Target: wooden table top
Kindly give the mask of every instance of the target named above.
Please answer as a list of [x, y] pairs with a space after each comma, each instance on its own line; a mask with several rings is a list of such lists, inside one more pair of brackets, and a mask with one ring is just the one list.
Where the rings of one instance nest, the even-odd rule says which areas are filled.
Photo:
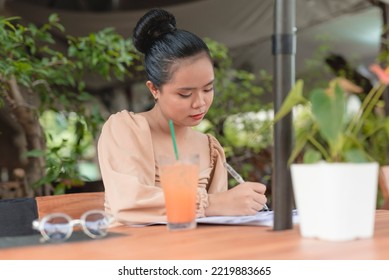
[[268, 227], [248, 226], [200, 225], [194, 230], [175, 232], [169, 232], [165, 225], [143, 227], [137, 228], [122, 226], [110, 229], [117, 235], [105, 239], [77, 242], [67, 242], [59, 244], [50, 244], [0, 249], [0, 259], [22, 259], [26, 260], [33, 259], [44, 260], [51, 259], [62, 260], [69, 259], [74, 260], [119, 259], [169, 260], [176, 259], [191, 260], [222, 259], [240, 260], [245, 259], [256, 259], [279, 260], [294, 259], [298, 260], [311, 259], [319, 260], [326, 259], [332, 260], [347, 259], [351, 260], [362, 259], [366, 260], [373, 259], [389, 259], [389, 211], [379, 209], [376, 214], [375, 231], [373, 238], [342, 242], [332, 242], [306, 238], [302, 238], [296, 225], [291, 230], [275, 231]]

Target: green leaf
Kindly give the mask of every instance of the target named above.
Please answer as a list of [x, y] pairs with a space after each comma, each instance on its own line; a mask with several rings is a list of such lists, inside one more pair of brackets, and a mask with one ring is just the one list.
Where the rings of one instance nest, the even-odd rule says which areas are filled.
[[285, 99], [280, 108], [276, 114], [274, 118], [274, 122], [276, 122], [292, 111], [293, 107], [299, 104], [303, 104], [307, 102], [307, 101], [303, 96], [303, 80], [298, 80]]
[[45, 156], [45, 151], [41, 150], [29, 150], [31, 151], [27, 151], [27, 152], [23, 154], [27, 157], [40, 157]]
[[344, 153], [345, 161], [348, 162], [360, 163], [365, 162], [369, 162], [369, 159], [368, 159], [363, 151], [359, 149], [350, 149]]
[[321, 153], [317, 151], [312, 149], [308, 149], [304, 154], [303, 161], [305, 163], [314, 163], [318, 162], [323, 159], [322, 158]]
[[66, 188], [65, 184], [61, 182], [62, 183], [60, 183], [56, 186], [54, 191], [54, 195], [60, 195], [65, 193]]
[[339, 140], [344, 128], [344, 124], [345, 106], [346, 102], [343, 90], [336, 84], [333, 91], [327, 91], [323, 89], [316, 89], [312, 91], [310, 100], [312, 104], [312, 112], [314, 117], [318, 124], [319, 128], [319, 132], [322, 136], [322, 137], [328, 141], [330, 148], [334, 148]]
[[302, 151], [306, 145], [308, 141], [309, 137], [313, 134], [310, 132], [304, 131], [304, 133], [299, 133], [301, 134], [297, 135], [295, 140], [294, 147], [289, 158], [288, 162], [289, 166], [292, 162], [296, 161], [295, 160]]
[[384, 123], [385, 131], [387, 135], [388, 139], [389, 137], [389, 118], [386, 118]]
[[48, 19], [48, 20], [50, 23], [54, 23], [59, 21], [59, 17], [58, 14], [53, 13], [53, 14], [50, 15]]

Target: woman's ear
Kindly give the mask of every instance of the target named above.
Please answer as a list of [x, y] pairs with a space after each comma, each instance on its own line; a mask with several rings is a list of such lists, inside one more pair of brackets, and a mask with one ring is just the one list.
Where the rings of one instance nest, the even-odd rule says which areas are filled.
[[151, 81], [148, 81], [147, 80], [146, 85], [149, 89], [151, 93], [152, 94], [155, 101], [157, 101], [159, 97], [159, 91]]

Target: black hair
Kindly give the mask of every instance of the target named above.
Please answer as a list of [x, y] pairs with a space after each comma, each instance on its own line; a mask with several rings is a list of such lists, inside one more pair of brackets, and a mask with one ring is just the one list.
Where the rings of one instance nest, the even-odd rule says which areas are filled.
[[176, 20], [173, 14], [163, 9], [152, 9], [140, 18], [133, 32], [133, 42], [136, 49], [140, 52], [144, 54], [144, 61], [146, 73], [149, 80], [158, 88], [169, 81], [172, 75], [172, 66], [177, 60], [196, 55], [204, 51], [210, 59], [209, 49], [203, 40], [196, 35], [190, 32], [176, 28]]

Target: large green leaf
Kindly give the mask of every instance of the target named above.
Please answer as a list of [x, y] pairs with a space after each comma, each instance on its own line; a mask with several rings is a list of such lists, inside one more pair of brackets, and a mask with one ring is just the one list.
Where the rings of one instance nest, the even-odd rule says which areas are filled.
[[344, 124], [345, 108], [346, 102], [343, 90], [336, 84], [333, 90], [316, 89], [312, 91], [310, 100], [312, 104], [312, 112], [316, 121], [317, 121], [319, 128], [319, 132], [323, 138], [327, 141], [331, 149], [333, 149], [338, 146], [337, 143], [342, 133], [344, 128]]

